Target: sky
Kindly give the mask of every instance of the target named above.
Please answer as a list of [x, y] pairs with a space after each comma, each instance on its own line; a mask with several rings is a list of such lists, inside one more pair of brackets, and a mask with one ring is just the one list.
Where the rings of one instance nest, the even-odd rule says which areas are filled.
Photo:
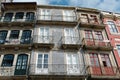
[[104, 11], [108, 11], [113, 12], [120, 13], [120, 0], [12, 0], [15, 2], [37, 2], [37, 4], [46, 5], [59, 5], [72, 6], [83, 7], [90, 8], [94, 8]]

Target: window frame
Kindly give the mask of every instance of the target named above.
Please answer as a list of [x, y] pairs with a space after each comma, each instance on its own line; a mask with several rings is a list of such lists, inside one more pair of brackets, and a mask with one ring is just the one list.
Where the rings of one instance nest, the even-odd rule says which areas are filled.
[[119, 32], [116, 25], [114, 21], [107, 21], [107, 24], [109, 28], [111, 34], [112, 33], [118, 33]]
[[[39, 69], [48, 69], [48, 62], [49, 60], [48, 59], [49, 59], [49, 55], [45, 53], [45, 54], [44, 53], [42, 54], [42, 53], [38, 53], [38, 56], [37, 56], [37, 68], [39, 68]], [[39, 58], [39, 55], [42, 55], [41, 59]], [[47, 58], [45, 58], [45, 55], [47, 55]], [[44, 61], [47, 59], [47, 62]], [[41, 63], [38, 63], [41, 62]], [[40, 60], [42, 60], [40, 61]]]
[[[90, 60], [91, 66], [96, 67], [100, 67], [100, 62], [98, 56], [98, 54], [96, 53], [89, 53]], [[93, 63], [94, 63], [94, 64], [93, 65]]]
[[[16, 12], [15, 16], [15, 20], [23, 19], [24, 17], [24, 12]], [[21, 13], [21, 14], [20, 15], [20, 13]]]
[[[19, 38], [20, 30], [11, 30], [10, 34], [9, 39], [18, 39]], [[18, 31], [17, 34], [13, 31]], [[13, 34], [13, 32], [14, 32], [14, 33]], [[16, 37], [15, 38], [15, 36], [16, 36]]]
[[[5, 54], [2, 61], [2, 65], [0, 66], [5, 67], [12, 67], [13, 66], [14, 56], [13, 54]], [[4, 59], [6, 58], [10, 57], [9, 58], [11, 57], [9, 56], [13, 57], [10, 59]], [[9, 64], [8, 65], [8, 63], [9, 63]]]
[[120, 44], [116, 45], [116, 47], [118, 52], [119, 58], [120, 56], [120, 48], [118, 48], [118, 45], [120, 47]]

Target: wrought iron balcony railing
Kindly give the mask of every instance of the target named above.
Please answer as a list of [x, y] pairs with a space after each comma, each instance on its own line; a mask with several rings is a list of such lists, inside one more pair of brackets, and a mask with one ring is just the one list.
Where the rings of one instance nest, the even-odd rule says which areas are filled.
[[39, 35], [34, 35], [33, 39], [33, 43], [38, 43], [45, 44], [49, 44], [53, 43], [53, 36], [49, 36]]
[[78, 64], [47, 64], [47, 67], [44, 67], [44, 64], [39, 64], [42, 66], [38, 66], [38, 64], [34, 64], [33, 66], [31, 63], [30, 68], [29, 73], [30, 71], [29, 75], [78, 75], [78, 76], [82, 75], [86, 75], [86, 66]]
[[79, 37], [66, 36], [63, 36], [62, 39], [62, 43], [65, 44], [78, 45], [80, 44], [80, 40]]
[[76, 16], [71, 16], [73, 15], [69, 16], [59, 15], [38, 15], [37, 20], [43, 20], [56, 21], [69, 21], [67, 22], [71, 21], [69, 22], [73, 21], [76, 21]]
[[11, 17], [3, 17], [5, 16], [1, 17], [0, 22], [31, 22], [35, 21], [35, 17], [29, 18], [23, 18], [19, 19]]

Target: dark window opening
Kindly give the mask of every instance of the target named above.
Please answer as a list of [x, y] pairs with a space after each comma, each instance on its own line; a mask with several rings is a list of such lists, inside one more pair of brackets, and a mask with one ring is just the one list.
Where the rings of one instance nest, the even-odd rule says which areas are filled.
[[25, 12], [18, 12], [17, 14], [16, 12], [15, 19], [23, 19], [24, 13]]
[[32, 12], [28, 12], [26, 15], [26, 21], [33, 21], [34, 19], [34, 13]]
[[6, 54], [8, 55], [4, 55], [3, 62], [2, 61], [2, 66], [7, 67], [9, 67], [13, 65], [13, 63], [14, 55], [10, 54]]
[[107, 67], [107, 65], [105, 61], [103, 61], [103, 66], [106, 67]]
[[8, 31], [3, 30], [5, 31], [0, 31], [0, 44], [4, 44], [7, 34]]
[[31, 38], [31, 32], [33, 31], [29, 30], [24, 30], [22, 34], [21, 40], [21, 44], [29, 44], [30, 43], [32, 39]]
[[18, 39], [19, 35], [19, 30], [12, 30], [10, 35], [10, 39]]
[[6, 13], [3, 21], [8, 22], [10, 22], [12, 20], [13, 14], [14, 13]]

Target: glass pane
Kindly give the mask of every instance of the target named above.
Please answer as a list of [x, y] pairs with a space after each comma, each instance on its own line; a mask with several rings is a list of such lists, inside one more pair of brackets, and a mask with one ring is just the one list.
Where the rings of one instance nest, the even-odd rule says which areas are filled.
[[24, 13], [25, 12], [18, 12], [17, 14], [16, 12], [15, 19], [23, 19]]
[[19, 30], [12, 30], [10, 35], [10, 39], [18, 39], [19, 35]]
[[14, 57], [14, 55], [10, 54], [6, 55], [5, 55], [3, 59], [2, 66], [12, 66]]
[[8, 22], [12, 20], [13, 14], [14, 13], [6, 13], [3, 21], [7, 21]]
[[0, 31], [0, 44], [3, 44], [5, 41], [7, 35], [7, 31]]

